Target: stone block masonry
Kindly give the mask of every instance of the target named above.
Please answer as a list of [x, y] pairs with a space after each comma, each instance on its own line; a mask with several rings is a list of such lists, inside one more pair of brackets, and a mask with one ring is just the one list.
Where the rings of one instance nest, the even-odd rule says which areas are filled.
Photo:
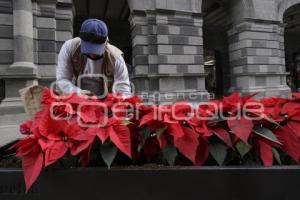
[[134, 80], [138, 93], [146, 91], [152, 92], [173, 93], [179, 93], [183, 91], [196, 92], [201, 92], [206, 93], [205, 86], [205, 78], [203, 52], [202, 25], [202, 17], [193, 13], [187, 12], [179, 12], [167, 10], [154, 10], [156, 11], [138, 12], [134, 12], [131, 21], [132, 27], [133, 59], [133, 63], [135, 67], [134, 72]]
[[283, 28], [281, 24], [277, 22], [276, 22], [246, 20], [236, 25], [228, 31], [229, 39], [230, 63], [232, 71], [232, 86], [231, 91], [236, 90], [240, 91], [244, 94], [248, 94], [254, 92], [259, 92], [259, 96], [269, 96], [278, 95], [286, 97], [290, 97], [290, 89], [286, 84], [285, 58], [283, 40]]

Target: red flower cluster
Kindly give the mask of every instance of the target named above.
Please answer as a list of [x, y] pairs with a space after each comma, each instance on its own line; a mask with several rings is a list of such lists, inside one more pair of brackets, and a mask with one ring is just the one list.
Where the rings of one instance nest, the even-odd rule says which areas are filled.
[[17, 156], [22, 157], [25, 181], [28, 190], [36, 180], [42, 170], [56, 162], [68, 154], [79, 157], [83, 166], [88, 166], [93, 145], [100, 144], [101, 156], [109, 168], [112, 164], [118, 150], [132, 160], [137, 160], [142, 157], [146, 158], [147, 162], [152, 162], [157, 155], [162, 155], [164, 161], [170, 165], [174, 165], [180, 154], [194, 165], [202, 165], [209, 161], [210, 157], [220, 165], [233, 163], [235, 159], [240, 163], [246, 163], [250, 160], [262, 162], [266, 166], [272, 166], [274, 157], [280, 165], [282, 157], [299, 162], [300, 156], [300, 94], [294, 94], [295, 98], [289, 100], [276, 97], [271, 97], [257, 101], [251, 98], [255, 95], [241, 97], [237, 92], [220, 100], [215, 100], [200, 104], [196, 109], [186, 102], [180, 102], [170, 105], [146, 105], [137, 97], [124, 99], [120, 96], [109, 95], [104, 99], [86, 98], [73, 94], [67, 97], [56, 97], [50, 90], [44, 89], [42, 98], [43, 110], [36, 114], [35, 118], [22, 124], [19, 131], [26, 136], [12, 147], [17, 150]]

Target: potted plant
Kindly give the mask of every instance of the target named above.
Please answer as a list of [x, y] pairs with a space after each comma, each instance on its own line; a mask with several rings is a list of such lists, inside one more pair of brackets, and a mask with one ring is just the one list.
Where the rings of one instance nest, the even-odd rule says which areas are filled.
[[[296, 93], [293, 99], [274, 97], [258, 100], [252, 99], [255, 94], [243, 97], [236, 93], [222, 99], [202, 103], [196, 108], [185, 102], [180, 102], [170, 105], [146, 105], [137, 97], [124, 99], [120, 96], [109, 95], [104, 99], [86, 98], [73, 94], [67, 97], [57, 97], [48, 89], [44, 89], [42, 100], [43, 108], [33, 119], [23, 123], [20, 127], [20, 131], [25, 137], [10, 147], [22, 161], [27, 194], [22, 198], [53, 199], [58, 193], [63, 198], [68, 196], [77, 199], [97, 197], [106, 197], [112, 199], [123, 197], [134, 199], [148, 199], [156, 197], [160, 199], [195, 198], [199, 197], [217, 199], [222, 196], [226, 199], [265, 199], [274, 195], [280, 199], [297, 196], [293, 189], [299, 174], [299, 168], [295, 166], [299, 162], [300, 152], [300, 95]], [[0, 170], [1, 179], [0, 196], [12, 187], [19, 191], [23, 191], [22, 170]], [[295, 167], [277, 167], [281, 165], [292, 165]], [[278, 181], [289, 186], [284, 188]], [[218, 165], [231, 167], [213, 167]], [[104, 164], [110, 169], [103, 169]], [[43, 169], [45, 172], [38, 178]], [[85, 169], [77, 166], [90, 167]], [[210, 167], [199, 167], [204, 165]]]

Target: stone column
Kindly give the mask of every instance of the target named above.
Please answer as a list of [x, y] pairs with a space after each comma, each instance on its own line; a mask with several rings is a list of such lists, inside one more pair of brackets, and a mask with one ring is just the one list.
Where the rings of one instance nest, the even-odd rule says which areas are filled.
[[133, 82], [134, 80], [134, 91], [137, 95], [144, 91], [153, 91], [157, 89], [155, 82], [151, 81], [148, 77], [149, 71], [149, 57], [148, 59], [149, 51], [149, 35], [151, 30], [149, 30], [147, 16], [146, 11], [132, 11], [130, 19], [131, 27], [132, 33], [131, 31], [132, 47], [132, 58], [133, 56], [132, 64], [134, 68], [134, 72], [133, 73], [134, 77]]
[[[1, 115], [4, 111], [2, 110], [5, 109], [9, 113], [16, 112], [16, 113], [24, 111], [20, 99], [18, 90], [20, 89], [33, 84], [36, 83], [37, 73], [37, 69], [34, 63], [33, 44], [33, 25], [32, 4], [31, 0], [13, 0], [13, 47], [14, 45], [13, 52], [14, 53], [13, 60], [13, 64], [8, 67], [3, 78], [5, 81], [5, 98], [2, 103], [0, 107]], [[15, 111], [10, 110], [12, 107]]]
[[36, 33], [34, 39], [34, 43], [35, 63], [38, 67], [39, 75], [39, 84], [44, 86], [49, 87], [54, 80], [55, 82], [55, 71], [57, 63], [58, 54], [64, 42], [72, 38], [73, 34], [73, 11], [75, 11], [71, 0], [38, 0], [33, 10], [34, 20], [34, 32]]
[[14, 38], [14, 63], [9, 67], [7, 71], [8, 73], [27, 74], [33, 75], [37, 73], [36, 66], [34, 65], [33, 46], [33, 21], [32, 8], [32, 4], [31, 0], [13, 0], [13, 20], [14, 28], [13, 32]]
[[247, 94], [255, 92], [259, 92], [257, 98], [261, 97], [279, 95], [283, 97], [290, 97], [290, 89], [287, 85], [286, 80], [286, 76], [284, 48], [283, 28], [279, 22], [247, 19], [236, 24], [228, 31], [231, 72], [232, 78], [230, 92], [234, 91], [238, 91], [243, 94]]
[[158, 3], [148, 10], [133, 10], [131, 14], [133, 56], [134, 76], [133, 81], [135, 84], [136, 93], [152, 102], [160, 103], [169, 102], [173, 102], [179, 100], [186, 100], [198, 102], [202, 100], [206, 100], [209, 96], [205, 88], [205, 78], [203, 52], [203, 47], [202, 28], [203, 22], [201, 14], [191, 9], [179, 11], [175, 11], [177, 5], [175, 1], [172, 8], [164, 7], [166, 5]]

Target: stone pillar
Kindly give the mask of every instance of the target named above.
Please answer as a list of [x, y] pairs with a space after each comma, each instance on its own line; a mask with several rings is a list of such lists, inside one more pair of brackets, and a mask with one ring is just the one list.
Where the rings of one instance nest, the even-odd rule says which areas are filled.
[[71, 0], [39, 0], [33, 3], [34, 7], [33, 11], [34, 19], [34, 43], [35, 63], [38, 67], [39, 75], [39, 84], [44, 86], [49, 87], [52, 82], [55, 81], [55, 72], [57, 61], [58, 54], [64, 42], [72, 38], [73, 34], [73, 11], [76, 9], [73, 9], [73, 5]]
[[151, 81], [148, 77], [149, 71], [149, 57], [148, 59], [149, 51], [149, 37], [150, 31], [148, 25], [148, 21], [146, 11], [132, 11], [130, 19], [131, 27], [132, 33], [131, 31], [132, 45], [132, 58], [133, 56], [132, 64], [134, 68], [134, 80], [133, 78], [134, 84], [134, 91], [137, 95], [144, 91], [153, 91], [157, 89], [156, 82]]
[[37, 73], [37, 69], [34, 63], [33, 44], [33, 25], [32, 4], [31, 0], [13, 0], [13, 64], [8, 67], [3, 77], [5, 81], [5, 98], [0, 106], [1, 114], [5, 112], [3, 109], [10, 113], [17, 112], [15, 113], [24, 112], [20, 99], [18, 90], [22, 88], [36, 83]]
[[[14, 38], [14, 63], [8, 68], [7, 73], [28, 74], [33, 75], [37, 73], [36, 66], [34, 65], [33, 46], [33, 21], [32, 8], [32, 4], [31, 0], [13, 0], [13, 20], [14, 28], [13, 32]], [[22, 70], [19, 69], [22, 68]]]
[[231, 87], [230, 92], [234, 91], [238, 91], [243, 94], [247, 94], [255, 92], [259, 92], [257, 98], [261, 97], [279, 95], [283, 97], [290, 97], [290, 89], [286, 83], [286, 76], [284, 48], [283, 28], [279, 22], [266, 21], [260, 20], [251, 20], [249, 19], [235, 24], [228, 32], [229, 38], [229, 48], [231, 71]]
[[202, 16], [197, 13], [185, 11], [177, 11], [166, 9], [158, 9], [156, 4], [156, 9], [141, 11], [132, 11], [131, 16], [133, 54], [134, 77], [133, 81], [135, 84], [136, 93], [152, 102], [160, 103], [165, 102], [173, 102], [179, 100], [186, 100], [198, 102], [202, 100], [206, 100], [209, 96], [205, 88], [205, 78], [203, 52], [202, 24], [203, 24]]

